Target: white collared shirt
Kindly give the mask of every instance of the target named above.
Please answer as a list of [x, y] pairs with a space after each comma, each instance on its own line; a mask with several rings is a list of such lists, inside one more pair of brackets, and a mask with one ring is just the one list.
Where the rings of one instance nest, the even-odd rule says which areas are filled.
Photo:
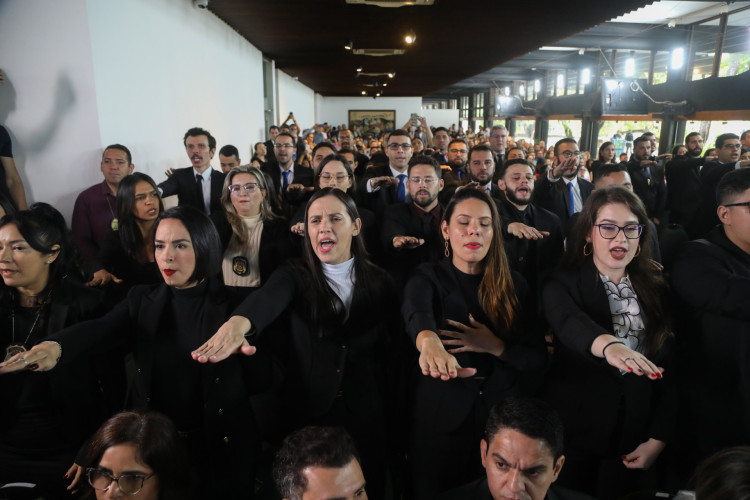
[[[399, 172], [399, 171], [395, 169], [389, 164], [389, 168], [393, 177], [397, 179], [399, 175], [407, 175], [408, 169], [403, 172]], [[371, 184], [368, 179], [366, 183], [367, 192], [370, 193], [376, 192], [380, 189], [380, 185], [374, 188], [371, 187]]]
[[[568, 184], [573, 184], [574, 209], [574, 213], [579, 213], [582, 209], [582, 199], [577, 174], [571, 181], [564, 177], [561, 177], [565, 183], [565, 188], [566, 203], [567, 201], [567, 196]], [[547, 176], [549, 181], [554, 183], [560, 180], [551, 177], [548, 170]]]
[[280, 182], [279, 186], [283, 186], [284, 184], [284, 172], [289, 172], [288, 179], [288, 184], [292, 184], [293, 183], [294, 175], [294, 166], [295, 166], [294, 162], [292, 162], [290, 167], [288, 170], [284, 170], [284, 169], [279, 163], [280, 177]]

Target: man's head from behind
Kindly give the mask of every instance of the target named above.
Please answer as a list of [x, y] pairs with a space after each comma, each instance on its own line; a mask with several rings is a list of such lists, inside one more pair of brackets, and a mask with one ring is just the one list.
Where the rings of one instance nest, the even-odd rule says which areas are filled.
[[502, 498], [520, 498], [530, 500], [543, 500], [551, 484], [557, 479], [565, 460], [562, 454], [563, 444], [563, 425], [557, 413], [546, 403], [533, 399], [519, 399], [511, 398], [491, 409], [485, 430], [485, 437], [481, 443], [481, 459], [487, 474], [488, 485], [493, 499], [498, 500]]
[[282, 498], [292, 500], [305, 500], [350, 499], [366, 500], [365, 482], [352, 438], [341, 428], [315, 427], [306, 427], [293, 433], [285, 438], [274, 462], [273, 473], [276, 484]]

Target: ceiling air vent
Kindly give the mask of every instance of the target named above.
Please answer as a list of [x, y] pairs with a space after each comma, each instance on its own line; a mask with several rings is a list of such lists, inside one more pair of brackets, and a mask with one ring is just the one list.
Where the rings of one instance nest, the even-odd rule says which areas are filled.
[[391, 7], [389, 8], [408, 6], [429, 6], [434, 4], [435, 0], [346, 0], [346, 4], [361, 5], [369, 5], [381, 7]]
[[356, 48], [352, 51], [354, 55], [359, 55], [380, 57], [387, 56], [402, 55], [405, 53], [405, 49], [388, 49], [362, 48], [360, 49]]

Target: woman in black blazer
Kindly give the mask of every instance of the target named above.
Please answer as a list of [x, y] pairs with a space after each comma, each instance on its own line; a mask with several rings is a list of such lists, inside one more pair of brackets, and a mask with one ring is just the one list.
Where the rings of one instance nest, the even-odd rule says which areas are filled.
[[561, 267], [544, 289], [543, 302], [546, 316], [554, 331], [555, 347], [552, 369], [547, 378], [545, 397], [557, 407], [565, 425], [566, 461], [559, 483], [604, 498], [618, 497], [630, 491], [650, 486], [642, 471], [654, 464], [669, 438], [674, 422], [675, 400], [675, 379], [670, 362], [671, 329], [665, 312], [667, 287], [651, 257], [648, 219], [642, 202], [631, 192], [617, 185], [597, 190], [587, 200], [567, 244], [567, 250]]
[[211, 217], [219, 233], [224, 251], [222, 265], [222, 272], [225, 285], [244, 295], [259, 287], [268, 280], [272, 272], [292, 255], [292, 245], [288, 232], [287, 220], [274, 214], [269, 203], [269, 193], [266, 178], [258, 168], [250, 166], [238, 166], [227, 172], [221, 197], [222, 211], [212, 212]]
[[544, 340], [523, 326], [521, 300], [526, 292], [526, 283], [520, 275], [510, 270], [504, 250], [499, 216], [494, 203], [485, 192], [465, 187], [457, 191], [444, 213], [442, 230], [447, 258], [438, 263], [421, 265], [408, 281], [404, 293], [403, 313], [408, 334], [420, 352], [419, 364], [422, 374], [416, 381], [410, 424], [411, 439], [409, 456], [415, 499], [433, 498], [439, 493], [475, 479], [482, 471], [477, 448], [490, 407], [507, 396], [527, 392], [525, 386], [537, 378], [545, 360]]
[[175, 207], [164, 212], [155, 223], [155, 258], [164, 280], [161, 284], [136, 286], [116, 308], [100, 319], [81, 323], [61, 331], [0, 366], [2, 372], [34, 365], [37, 371], [49, 370], [59, 363], [58, 369], [76, 365], [88, 356], [94, 356], [125, 344], [132, 350], [135, 363], [135, 376], [128, 406], [137, 409], [153, 409], [165, 414], [174, 422], [188, 449], [188, 457], [195, 472], [185, 471], [194, 481], [198, 498], [252, 498], [254, 489], [254, 467], [260, 444], [248, 395], [265, 383], [272, 372], [266, 358], [237, 356], [219, 365], [199, 365], [189, 354], [224, 322], [238, 302], [225, 290], [218, 277], [221, 255], [218, 234], [207, 216], [191, 207]]
[[265, 329], [278, 319], [285, 322], [278, 332], [288, 332], [282, 340], [287, 372], [285, 387], [285, 413], [291, 427], [310, 425], [341, 425], [349, 431], [357, 444], [368, 485], [368, 497], [383, 498], [389, 435], [386, 430], [389, 417], [387, 400], [394, 396], [388, 385], [391, 366], [397, 354], [391, 346], [399, 328], [397, 293], [387, 274], [368, 261], [360, 236], [361, 224], [354, 202], [340, 189], [324, 188], [314, 194], [306, 207], [304, 259], [292, 261], [278, 269], [263, 287], [248, 297], [224, 326], [195, 353], [194, 357], [202, 362], [217, 362], [240, 350], [249, 354], [245, 334], [257, 332], [263, 337]]

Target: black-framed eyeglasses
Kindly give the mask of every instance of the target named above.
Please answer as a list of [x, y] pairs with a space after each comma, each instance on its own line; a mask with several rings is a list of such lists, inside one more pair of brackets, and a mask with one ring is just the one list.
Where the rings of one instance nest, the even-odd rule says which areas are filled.
[[154, 473], [150, 474], [126, 473], [116, 477], [105, 470], [96, 468], [89, 468], [86, 472], [89, 484], [97, 491], [107, 491], [111, 486], [112, 482], [116, 483], [122, 493], [129, 495], [134, 495], [140, 492], [143, 487], [146, 480], [154, 476]]
[[387, 145], [388, 149], [395, 151], [396, 151], [400, 148], [404, 150], [407, 150], [412, 148], [412, 147], [411, 143], [392, 143]]
[[437, 179], [433, 177], [427, 177], [423, 178], [417, 177], [412, 177], [408, 179], [410, 180], [409, 181], [414, 184], [419, 185], [423, 183], [426, 187], [430, 187], [431, 186], [435, 183]]
[[248, 183], [243, 185], [235, 184], [228, 186], [228, 190], [233, 194], [238, 194], [241, 192], [249, 193], [253, 193], [257, 191], [258, 187], [258, 183]]
[[615, 239], [621, 230], [627, 239], [636, 239], [640, 237], [642, 233], [643, 226], [639, 224], [629, 224], [624, 226], [620, 226], [608, 223], [594, 225], [598, 227], [601, 237], [605, 239]]
[[729, 204], [720, 205], [726, 207], [731, 207], [744, 206], [750, 208], [750, 201], [746, 201], [748, 202], [741, 202]]
[[582, 155], [580, 151], [564, 151], [560, 153], [560, 155], [567, 159], [574, 157], [578, 158]]

